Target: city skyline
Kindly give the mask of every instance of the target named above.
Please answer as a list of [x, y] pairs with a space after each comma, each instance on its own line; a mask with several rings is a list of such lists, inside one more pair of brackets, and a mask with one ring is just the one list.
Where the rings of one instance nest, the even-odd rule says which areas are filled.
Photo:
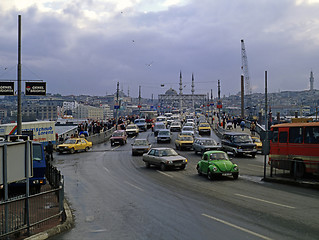
[[310, 89], [310, 71], [314, 73], [314, 89], [316, 89], [316, 74], [319, 70], [315, 64], [319, 57], [316, 53], [319, 33], [318, 22], [319, 0], [276, 0], [265, 1], [243, 0], [213, 1], [203, 0], [200, 4], [194, 0], [120, 1], [111, 0], [89, 1], [63, 0], [27, 1], [19, 0], [15, 1], [5, 0], [0, 2], [1, 35], [0, 40], [0, 81], [16, 79], [17, 51], [17, 16], [22, 15], [22, 79], [44, 80], [47, 84], [47, 92], [54, 94], [59, 93], [63, 95], [93, 95], [102, 96], [116, 92], [116, 83], [119, 82], [124, 93], [130, 92], [130, 96], [137, 97], [140, 85], [143, 99], [163, 94], [170, 88], [179, 89], [179, 75], [181, 70], [183, 78], [183, 93], [190, 94], [192, 75], [194, 73], [195, 94], [207, 94], [212, 88], [213, 96], [217, 96], [217, 80], [221, 80], [221, 95], [237, 94], [240, 90], [241, 60], [241, 51], [240, 40], [245, 39], [252, 93], [264, 92], [264, 72], [268, 71], [268, 92], [289, 91], [300, 91]]

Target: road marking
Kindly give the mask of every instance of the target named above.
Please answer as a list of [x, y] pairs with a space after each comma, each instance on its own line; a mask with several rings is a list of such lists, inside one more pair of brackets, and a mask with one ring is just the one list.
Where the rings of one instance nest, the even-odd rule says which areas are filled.
[[113, 151], [120, 147], [121, 146], [117, 146], [114, 148], [112, 148], [112, 152]]
[[170, 175], [161, 171], [157, 170], [156, 169], [157, 172], [168, 177], [172, 178], [174, 177]]
[[110, 172], [109, 169], [108, 169], [105, 167], [104, 166], [105, 171]]
[[125, 182], [125, 183], [141, 191], [145, 191], [143, 189], [137, 186], [126, 181]]
[[201, 215], [214, 220], [229, 226], [237, 229], [250, 234], [266, 240], [273, 240], [270, 238], [265, 236], [249, 230], [233, 224], [220, 219], [214, 217], [206, 214], [203, 214]]
[[238, 194], [234, 194], [237, 196], [238, 196], [246, 198], [255, 200], [267, 203], [274, 205], [275, 205], [288, 208], [294, 209], [296, 208], [288, 205], [286, 205], [277, 203], [261, 199], [257, 198], [244, 195]]
[[256, 165], [252, 164], [248, 164], [248, 165], [256, 167], [264, 168], [264, 166]]

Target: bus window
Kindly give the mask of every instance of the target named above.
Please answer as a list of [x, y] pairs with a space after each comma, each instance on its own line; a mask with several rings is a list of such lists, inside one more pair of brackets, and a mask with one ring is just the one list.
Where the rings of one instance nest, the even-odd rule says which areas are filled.
[[291, 127], [289, 130], [289, 143], [302, 143], [303, 141], [303, 128], [301, 127]]
[[287, 143], [288, 135], [288, 133], [286, 132], [280, 132], [279, 135], [279, 143]]
[[305, 133], [304, 137], [305, 135], [304, 143], [311, 144], [319, 144], [319, 127], [305, 127]]
[[273, 136], [272, 141], [273, 143], [277, 143], [278, 141], [278, 128], [274, 128], [273, 131]]

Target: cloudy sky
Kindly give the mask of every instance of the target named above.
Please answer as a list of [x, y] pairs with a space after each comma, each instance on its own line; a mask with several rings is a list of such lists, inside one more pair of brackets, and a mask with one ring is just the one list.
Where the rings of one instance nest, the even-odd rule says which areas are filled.
[[142, 98], [150, 98], [154, 93], [154, 98], [171, 87], [178, 91], [179, 73], [182, 72], [184, 93], [191, 93], [191, 79], [194, 72], [195, 84], [195, 93], [207, 94], [212, 89], [215, 97], [217, 93], [217, 80], [221, 80], [221, 95], [237, 94], [240, 89], [240, 77], [242, 73], [241, 46], [240, 40], [244, 38], [248, 62], [251, 92], [264, 92], [264, 72], [268, 70], [268, 92], [275, 92], [289, 90], [302, 90], [309, 89], [309, 76], [312, 69], [315, 79], [315, 89], [319, 84], [319, 0], [40, 0], [0, 0], [0, 81], [17, 79], [17, 30], [18, 14], [22, 19], [22, 80], [44, 80], [47, 84], [47, 92], [65, 95], [76, 95], [85, 94], [101, 96], [116, 92], [116, 83], [120, 82], [120, 89], [134, 97], [138, 97], [138, 90], [140, 85]]

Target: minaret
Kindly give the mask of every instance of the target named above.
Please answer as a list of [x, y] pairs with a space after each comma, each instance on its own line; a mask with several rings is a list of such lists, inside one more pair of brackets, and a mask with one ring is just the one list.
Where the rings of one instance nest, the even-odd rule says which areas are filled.
[[180, 70], [180, 81], [179, 85], [180, 85], [179, 89], [180, 91], [179, 96], [180, 94], [179, 98], [180, 102], [180, 111], [182, 111], [182, 93], [183, 95], [182, 90], [183, 90], [182, 83], [182, 75]]
[[310, 77], [310, 91], [314, 90], [314, 80], [313, 73], [311, 70]]
[[192, 87], [191, 91], [192, 95], [192, 108], [195, 109], [194, 106], [194, 91], [195, 93], [194, 86], [194, 75], [192, 72], [192, 83], [191, 87]]

